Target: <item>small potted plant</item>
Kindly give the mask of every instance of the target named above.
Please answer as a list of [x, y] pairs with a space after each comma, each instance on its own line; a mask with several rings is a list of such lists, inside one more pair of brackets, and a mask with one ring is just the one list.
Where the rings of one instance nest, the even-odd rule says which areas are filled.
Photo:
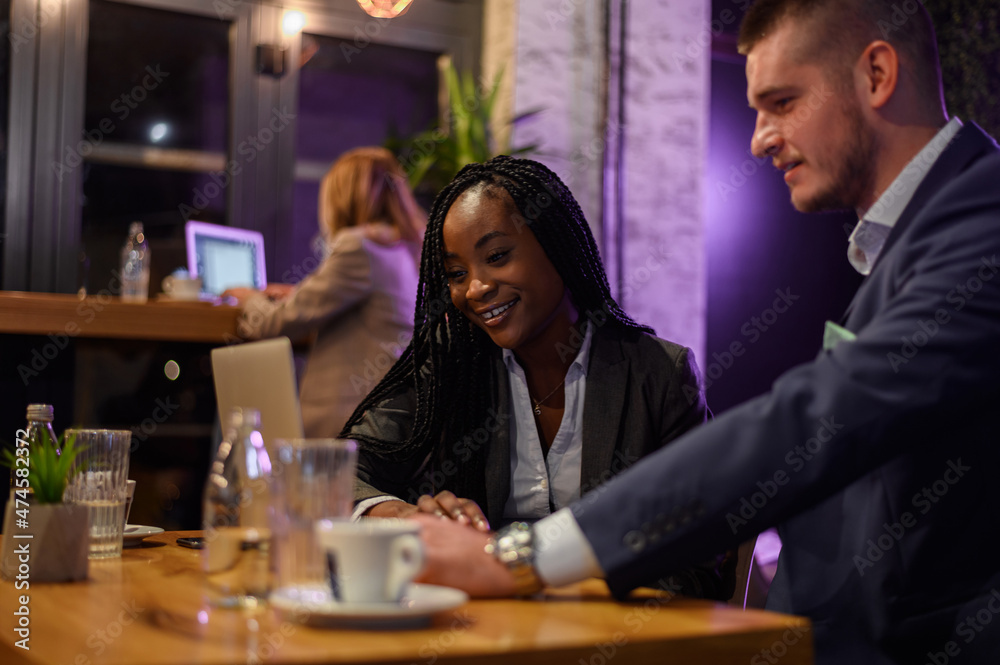
[[0, 572], [5, 579], [32, 582], [62, 582], [86, 579], [88, 572], [89, 536], [89, 520], [86, 506], [63, 502], [63, 495], [79, 450], [72, 435], [62, 441], [52, 441], [44, 434], [38, 441], [29, 445], [23, 440], [18, 440], [18, 446], [4, 449], [2, 463], [12, 469], [13, 485], [6, 505]]

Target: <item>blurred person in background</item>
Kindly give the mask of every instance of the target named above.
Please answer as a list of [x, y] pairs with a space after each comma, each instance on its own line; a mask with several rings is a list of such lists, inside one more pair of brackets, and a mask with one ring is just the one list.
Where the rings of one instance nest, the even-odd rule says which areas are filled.
[[311, 338], [311, 346], [299, 390], [305, 436], [310, 437], [335, 437], [358, 404], [394, 363], [410, 341], [418, 280], [419, 257], [426, 216], [415, 201], [398, 161], [386, 148], [362, 147], [344, 153], [332, 166], [321, 182], [319, 200], [319, 226], [328, 251], [320, 266], [296, 285], [270, 284], [264, 292], [242, 288], [228, 290], [224, 295], [235, 297], [243, 309], [238, 326], [241, 336], [247, 339], [287, 336], [294, 341]]

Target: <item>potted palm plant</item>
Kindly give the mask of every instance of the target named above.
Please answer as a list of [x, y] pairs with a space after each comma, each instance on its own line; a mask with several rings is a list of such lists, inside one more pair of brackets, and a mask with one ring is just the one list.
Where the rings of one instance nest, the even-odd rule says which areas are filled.
[[44, 433], [33, 443], [19, 439], [16, 447], [9, 447], [3, 451], [3, 463], [12, 469], [13, 482], [5, 513], [0, 572], [4, 578], [21, 582], [61, 582], [85, 579], [88, 574], [89, 530], [87, 506], [63, 502], [63, 494], [79, 451], [73, 435], [62, 441], [53, 441]]
[[[443, 72], [448, 93], [448, 117], [443, 126], [435, 126], [407, 138], [400, 138], [392, 133], [384, 146], [397, 154], [408, 176], [408, 183], [418, 196], [429, 201], [467, 164], [486, 161], [499, 154], [526, 156], [538, 150], [535, 144], [515, 148], [498, 143], [491, 130], [491, 119], [503, 74], [502, 68], [488, 87], [479, 87], [470, 72], [458, 73], [450, 62]], [[514, 125], [541, 112], [541, 109], [533, 109], [517, 116], [509, 122]]]

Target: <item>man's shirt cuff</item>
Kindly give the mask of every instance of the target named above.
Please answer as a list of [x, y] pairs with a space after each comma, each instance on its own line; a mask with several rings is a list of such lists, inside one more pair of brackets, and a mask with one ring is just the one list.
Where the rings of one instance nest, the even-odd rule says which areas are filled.
[[603, 577], [604, 573], [599, 564], [591, 546], [576, 521], [570, 509], [565, 507], [534, 524], [535, 552], [535, 565], [538, 576], [548, 586], [561, 586], [592, 577]]

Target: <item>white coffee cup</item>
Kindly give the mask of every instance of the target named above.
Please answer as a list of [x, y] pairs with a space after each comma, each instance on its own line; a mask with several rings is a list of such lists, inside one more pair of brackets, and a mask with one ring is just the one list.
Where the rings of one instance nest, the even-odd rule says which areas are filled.
[[408, 520], [372, 519], [358, 522], [321, 520], [316, 525], [318, 540], [329, 561], [331, 590], [334, 600], [352, 604], [369, 603], [398, 603], [405, 593], [409, 584], [422, 568], [424, 561], [423, 547], [419, 538], [420, 524]]
[[123, 527], [128, 525], [128, 518], [133, 500], [136, 483], [136, 481], [131, 479], [127, 481], [127, 490], [125, 506], [123, 513]]
[[169, 275], [163, 279], [161, 284], [163, 291], [172, 298], [176, 300], [191, 301], [199, 300], [202, 284], [202, 280], [198, 277], [187, 277], [176, 275]]

